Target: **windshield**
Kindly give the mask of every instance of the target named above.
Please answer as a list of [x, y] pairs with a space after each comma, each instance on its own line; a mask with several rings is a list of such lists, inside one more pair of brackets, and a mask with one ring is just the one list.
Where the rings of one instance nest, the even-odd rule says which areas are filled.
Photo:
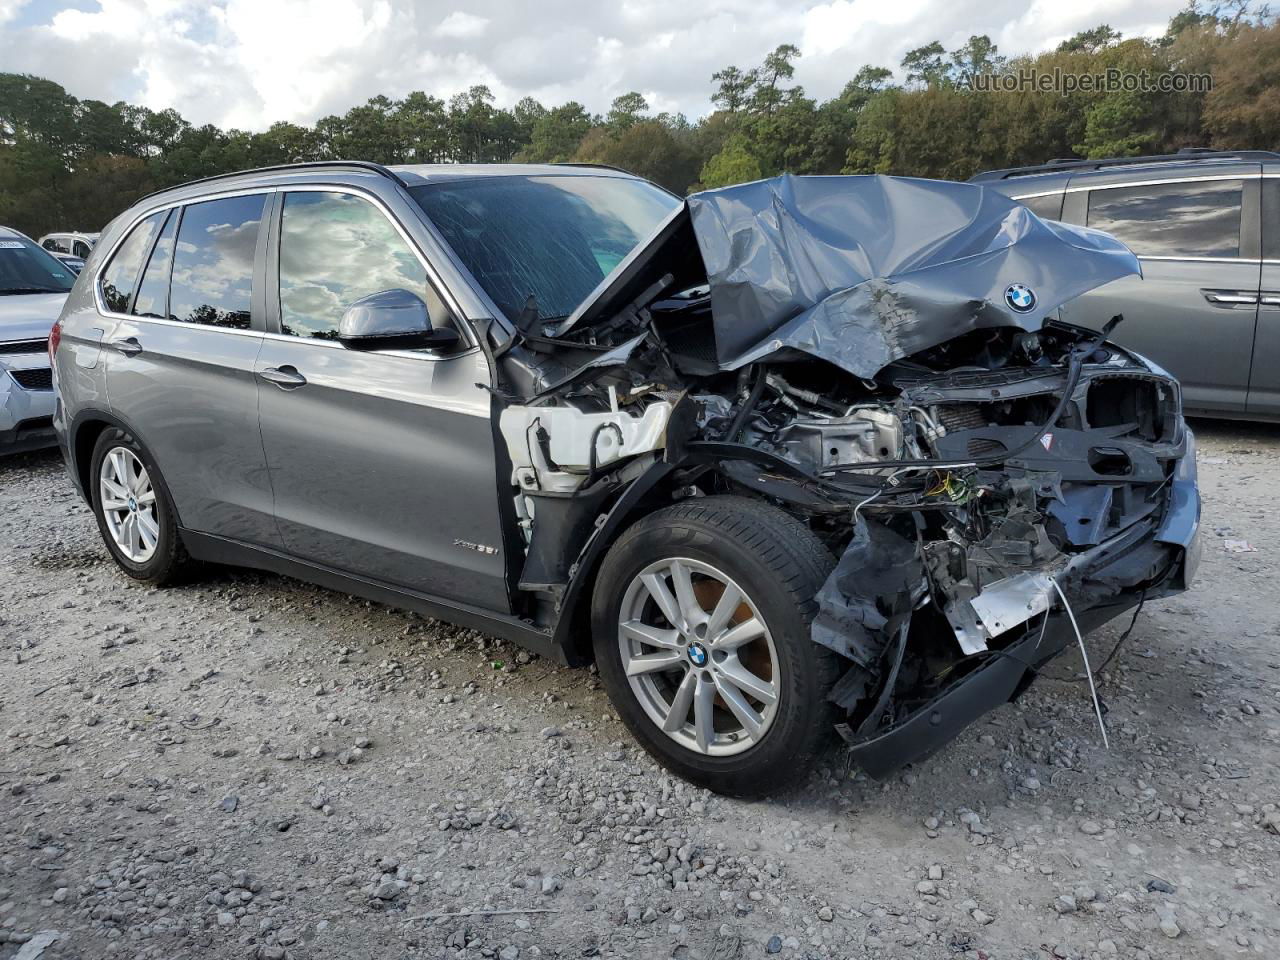
[[26, 238], [0, 237], [0, 295], [12, 295], [34, 293], [67, 292], [72, 288], [76, 275], [60, 261]]
[[639, 242], [649, 237], [680, 200], [646, 181], [610, 176], [498, 176], [411, 188], [411, 193], [476, 280], [509, 319], [520, 317], [531, 295], [542, 320], [567, 317]]

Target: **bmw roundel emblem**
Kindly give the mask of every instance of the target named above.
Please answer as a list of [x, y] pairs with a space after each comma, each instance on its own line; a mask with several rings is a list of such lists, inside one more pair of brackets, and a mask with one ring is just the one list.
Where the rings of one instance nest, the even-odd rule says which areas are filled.
[[1019, 283], [1009, 284], [1004, 293], [1005, 301], [1011, 309], [1024, 314], [1034, 309], [1037, 301], [1034, 291], [1026, 285]]
[[694, 642], [689, 645], [687, 650], [687, 654], [690, 661], [697, 667], [705, 666], [708, 659], [708, 655], [706, 650], [701, 643]]

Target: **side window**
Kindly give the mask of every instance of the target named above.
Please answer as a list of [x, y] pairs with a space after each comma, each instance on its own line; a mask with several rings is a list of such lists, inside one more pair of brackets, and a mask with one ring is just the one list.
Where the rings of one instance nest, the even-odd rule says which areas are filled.
[[90, 253], [90, 248], [84, 241], [76, 241], [73, 245], [72, 251], [74, 255], [83, 259], [88, 257]]
[[353, 195], [334, 192], [295, 192], [286, 194], [281, 215], [279, 266], [280, 305], [282, 333], [309, 338], [336, 339], [342, 315], [351, 303], [363, 297], [389, 289], [406, 289], [424, 299], [433, 327], [450, 326], [446, 308], [428, 283], [426, 273], [416, 254], [384, 214], [369, 201]]
[[57, 241], [52, 238], [47, 238], [41, 244], [44, 249], [51, 251], [56, 251], [58, 248]]
[[140, 222], [117, 249], [101, 277], [101, 294], [108, 310], [117, 313], [127, 313], [141, 266], [168, 212], [161, 212], [152, 215]]
[[1049, 195], [1022, 199], [1018, 201], [1028, 208], [1039, 217], [1045, 219], [1060, 220], [1062, 216], [1063, 193], [1056, 193]]
[[168, 319], [167, 304], [174, 238], [179, 211], [173, 210], [162, 229], [142, 278], [132, 312], [139, 316]]
[[191, 204], [183, 210], [179, 224], [173, 262], [169, 306], [170, 320], [238, 329], [249, 329], [255, 250], [266, 197], [260, 194], [218, 199]]
[[1240, 256], [1240, 230], [1242, 203], [1242, 180], [1224, 180], [1160, 184], [1092, 190], [1089, 195], [1087, 225], [1112, 233], [1139, 255], [1173, 257], [1216, 257], [1231, 258]]

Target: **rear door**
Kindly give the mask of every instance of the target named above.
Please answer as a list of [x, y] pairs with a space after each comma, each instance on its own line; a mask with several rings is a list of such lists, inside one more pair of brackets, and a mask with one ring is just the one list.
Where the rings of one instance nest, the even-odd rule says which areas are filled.
[[1261, 279], [1256, 342], [1251, 373], [1247, 413], [1270, 417], [1280, 416], [1280, 170], [1267, 170], [1261, 181], [1261, 223], [1262, 245]]
[[[337, 186], [283, 192], [271, 250], [271, 326], [258, 361], [261, 427], [274, 491], [277, 522], [286, 550], [301, 559], [385, 583], [503, 613], [509, 611], [498, 506], [496, 464], [487, 360], [429, 275], [429, 265], [386, 206], [364, 194]], [[425, 351], [364, 352], [344, 348], [336, 339], [341, 316], [351, 301], [394, 287], [413, 291], [425, 301], [433, 325], [458, 327], [464, 345], [448, 354]]]
[[100, 309], [116, 321], [105, 339], [107, 395], [112, 410], [133, 429], [155, 459], [173, 496], [183, 528], [262, 545], [279, 546], [258, 422], [257, 387], [253, 366], [262, 342], [263, 318], [261, 268], [266, 232], [259, 231], [272, 199], [271, 191], [219, 197], [161, 211], [144, 219], [117, 249], [104, 269], [98, 291]]
[[1153, 360], [1181, 380], [1186, 407], [1198, 411], [1236, 413], [1245, 411], [1257, 316], [1259, 230], [1256, 212], [1259, 164], [1241, 164], [1206, 175], [1104, 183], [1071, 181], [1064, 206], [1064, 219], [1108, 231], [1127, 244], [1140, 258], [1144, 277], [1126, 277], [1083, 295], [1062, 309], [1063, 320], [1097, 329], [1118, 312], [1126, 317], [1113, 338]]

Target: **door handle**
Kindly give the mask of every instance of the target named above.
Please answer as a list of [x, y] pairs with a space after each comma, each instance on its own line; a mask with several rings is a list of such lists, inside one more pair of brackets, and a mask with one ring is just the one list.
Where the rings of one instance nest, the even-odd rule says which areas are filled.
[[280, 367], [268, 367], [259, 371], [259, 376], [263, 379], [274, 384], [281, 389], [289, 390], [305, 385], [308, 380], [291, 365], [285, 365]]
[[1259, 302], [1258, 292], [1247, 290], [1235, 290], [1203, 289], [1202, 294], [1208, 302], [1216, 305], [1229, 306], [1247, 304], [1255, 304]]
[[126, 356], [135, 356], [142, 352], [142, 346], [135, 337], [128, 337], [123, 339], [113, 341], [111, 345], [118, 352]]
[[1260, 303], [1269, 306], [1280, 306], [1280, 292], [1263, 291], [1260, 297]]

